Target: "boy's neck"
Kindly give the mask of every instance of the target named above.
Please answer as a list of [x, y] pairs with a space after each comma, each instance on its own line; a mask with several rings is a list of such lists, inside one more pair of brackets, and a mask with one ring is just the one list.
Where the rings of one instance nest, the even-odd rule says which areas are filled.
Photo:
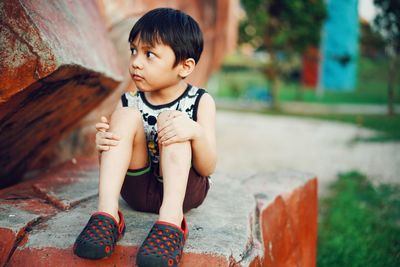
[[169, 103], [173, 101], [183, 94], [187, 87], [187, 83], [183, 82], [185, 81], [181, 81], [175, 85], [155, 91], [145, 92], [146, 99], [152, 104], [155, 105], [160, 105]]

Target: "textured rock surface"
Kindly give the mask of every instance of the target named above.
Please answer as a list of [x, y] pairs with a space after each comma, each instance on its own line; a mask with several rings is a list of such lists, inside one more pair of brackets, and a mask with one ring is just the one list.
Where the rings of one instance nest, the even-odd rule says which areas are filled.
[[93, 109], [115, 88], [122, 79], [115, 51], [94, 1], [61, 1], [27, 0], [25, 1], [0, 1], [0, 124], [0, 187], [15, 183], [47, 153], [76, 122]]
[[[316, 181], [311, 174], [290, 172], [262, 173], [249, 176], [233, 176], [217, 172], [213, 177], [213, 183], [206, 201], [197, 209], [191, 211], [186, 214], [190, 233], [181, 266], [300, 266], [309, 267], [315, 266], [316, 247], [317, 203]], [[74, 163], [67, 163], [57, 167], [34, 179], [0, 191], [0, 234], [5, 237], [1, 240], [0, 265], [8, 262], [9, 266], [130, 266], [135, 260], [137, 250], [158, 215], [133, 211], [121, 199], [120, 206], [127, 223], [127, 232], [111, 258], [98, 261], [83, 260], [72, 254], [72, 246], [77, 236], [97, 206], [97, 164], [89, 160], [79, 159]]]

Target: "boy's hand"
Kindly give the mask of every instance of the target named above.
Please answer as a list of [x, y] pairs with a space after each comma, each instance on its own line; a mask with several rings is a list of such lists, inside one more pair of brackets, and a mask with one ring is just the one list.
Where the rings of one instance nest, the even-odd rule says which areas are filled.
[[182, 142], [194, 139], [196, 137], [198, 128], [198, 124], [194, 121], [185, 113], [179, 111], [175, 111], [170, 113], [169, 117], [158, 131], [158, 138], [159, 142], [163, 145], [167, 145], [175, 143]]
[[100, 152], [109, 150], [110, 146], [114, 146], [118, 145], [120, 138], [120, 137], [110, 132], [107, 132], [109, 128], [109, 124], [107, 118], [103, 116], [101, 118], [101, 122], [96, 124], [95, 126], [97, 131], [96, 136], [96, 149]]

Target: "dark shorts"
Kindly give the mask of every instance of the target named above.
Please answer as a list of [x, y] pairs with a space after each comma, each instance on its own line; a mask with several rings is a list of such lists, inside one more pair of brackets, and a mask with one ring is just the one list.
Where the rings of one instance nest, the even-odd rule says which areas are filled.
[[[158, 173], [158, 168], [153, 168], [150, 166], [139, 170], [132, 170], [128, 169], [121, 191], [121, 195], [131, 208], [138, 211], [158, 213], [162, 203], [163, 195], [163, 183], [159, 181], [160, 177], [155, 173]], [[202, 204], [206, 196], [210, 186], [208, 177], [201, 176], [191, 167], [189, 174], [187, 186], [183, 206], [183, 210], [184, 212], [197, 207]]]

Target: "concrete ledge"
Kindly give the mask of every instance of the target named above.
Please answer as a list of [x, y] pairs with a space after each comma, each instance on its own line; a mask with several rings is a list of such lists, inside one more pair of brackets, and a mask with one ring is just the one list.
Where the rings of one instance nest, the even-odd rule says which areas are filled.
[[[213, 183], [206, 200], [202, 206], [186, 214], [190, 232], [181, 266], [315, 266], [316, 254], [317, 204], [317, 181], [312, 175], [292, 172], [280, 172], [237, 176], [232, 176], [222, 173], [216, 173], [213, 177]], [[76, 237], [96, 208], [97, 198], [86, 192], [97, 192], [97, 164], [78, 160], [78, 164], [67, 164], [54, 169], [46, 177], [29, 181], [30, 187], [35, 195], [35, 201], [41, 201], [47, 207], [34, 212], [13, 204], [1, 205], [0, 232], [2, 237], [0, 255], [0, 264], [15, 266], [131, 266], [135, 261], [136, 252], [158, 215], [137, 212], [130, 209], [122, 199], [120, 203], [127, 222], [127, 231], [112, 257], [99, 261], [83, 260], [72, 254], [72, 247]], [[72, 183], [47, 184], [46, 181], [66, 181], [67, 177]], [[4, 190], [0, 192], [0, 202], [5, 203], [4, 194]], [[19, 224], [11, 220], [21, 220]], [[26, 186], [18, 185], [27, 191]]]

